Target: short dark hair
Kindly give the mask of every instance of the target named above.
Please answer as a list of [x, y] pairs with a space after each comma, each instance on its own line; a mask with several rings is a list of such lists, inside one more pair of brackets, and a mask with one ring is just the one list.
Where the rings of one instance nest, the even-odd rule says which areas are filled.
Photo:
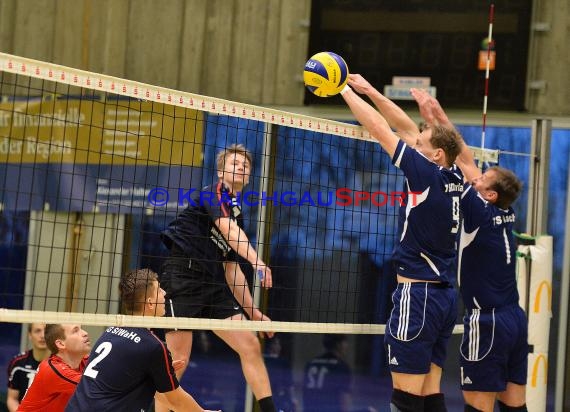
[[438, 148], [443, 150], [446, 156], [447, 166], [451, 167], [454, 163], [461, 150], [460, 137], [457, 131], [440, 126], [431, 126], [432, 134], [430, 140], [431, 145], [435, 148]]
[[333, 351], [339, 343], [346, 341], [349, 337], [345, 334], [325, 334], [323, 337], [323, 345], [327, 351]]
[[494, 171], [496, 177], [492, 185], [490, 185], [490, 189], [497, 192], [497, 201], [493, 204], [502, 209], [508, 209], [511, 205], [518, 197], [522, 190], [523, 184], [512, 171], [498, 166], [494, 166], [488, 169], [490, 171]]
[[148, 291], [152, 288], [153, 282], [158, 281], [158, 277], [156, 273], [150, 269], [146, 268], [142, 269], [136, 269], [128, 272], [122, 276], [119, 284], [119, 288], [122, 307], [122, 313], [128, 315], [141, 312], [144, 306]]
[[59, 350], [54, 342], [59, 339], [61, 340], [65, 340], [65, 331], [62, 324], [47, 324], [45, 330], [44, 336], [45, 336], [46, 345], [52, 354], [58, 354]]

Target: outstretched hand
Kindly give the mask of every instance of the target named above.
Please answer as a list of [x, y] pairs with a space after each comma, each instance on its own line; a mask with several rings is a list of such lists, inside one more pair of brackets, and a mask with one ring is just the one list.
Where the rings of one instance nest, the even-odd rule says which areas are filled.
[[427, 91], [423, 89], [411, 88], [410, 91], [418, 105], [421, 116], [429, 125], [438, 125], [453, 130], [454, 126], [445, 113], [437, 99], [430, 95]]
[[363, 94], [367, 94], [370, 92], [375, 90], [373, 86], [363, 77], [359, 74], [349, 74], [348, 79], [348, 83], [350, 87], [358, 93]]

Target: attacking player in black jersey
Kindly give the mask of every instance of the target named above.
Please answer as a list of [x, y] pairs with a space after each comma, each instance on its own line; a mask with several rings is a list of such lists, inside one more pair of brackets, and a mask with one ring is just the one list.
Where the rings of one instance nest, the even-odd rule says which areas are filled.
[[[168, 227], [163, 233], [163, 239], [171, 254], [162, 267], [160, 280], [167, 294], [167, 316], [178, 317], [193, 317], [215, 319], [231, 319], [270, 320], [255, 305], [245, 276], [239, 262], [249, 263], [260, 278], [262, 286], [268, 288], [272, 286], [271, 270], [256, 253], [243, 229], [243, 217], [238, 195], [249, 182], [252, 164], [251, 155], [243, 145], [231, 145], [217, 155], [217, 166], [218, 182], [192, 193], [187, 206]], [[213, 332], [224, 341], [239, 355], [244, 376], [259, 404], [262, 412], [276, 412], [268, 374], [264, 363], [260, 344], [255, 334], [248, 331], [217, 330]], [[192, 330], [173, 330], [166, 333], [166, 340], [175, 360], [189, 360], [192, 343]], [[184, 369], [177, 371], [178, 376], [182, 376]], [[162, 411], [160, 404], [156, 409]]]

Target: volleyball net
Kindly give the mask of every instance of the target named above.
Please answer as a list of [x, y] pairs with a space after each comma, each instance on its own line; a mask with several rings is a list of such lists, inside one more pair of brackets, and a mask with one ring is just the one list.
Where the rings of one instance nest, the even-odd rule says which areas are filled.
[[[237, 329], [305, 332], [382, 333], [391, 290], [389, 257], [396, 239], [397, 211], [404, 180], [377, 143], [359, 126], [182, 92], [0, 53], [0, 200], [3, 259], [0, 265], [3, 280], [0, 286], [0, 322], [59, 322], [72, 320], [85, 325], [119, 325], [198, 329]], [[235, 143], [244, 144], [254, 157], [252, 176], [241, 197], [247, 235], [260, 256], [272, 267], [274, 287], [263, 291], [251, 270], [245, 269], [254, 298], [273, 322], [253, 322], [119, 316], [118, 280], [128, 269], [149, 267], [158, 272], [167, 253], [159, 233], [191, 202], [190, 194], [217, 180], [215, 157], [219, 151]]]
[[[402, 200], [403, 176], [364, 128], [360, 126], [198, 95], [0, 53], [0, 254], [0, 321], [21, 323], [73, 321], [85, 325], [114, 325], [193, 329], [233, 329], [292, 332], [383, 334], [395, 281], [390, 256], [397, 238], [397, 209]], [[272, 322], [229, 321], [209, 319], [139, 317], [119, 315], [118, 285], [121, 274], [135, 268], [150, 268], [158, 273], [167, 252], [159, 236], [169, 223], [192, 202], [191, 194], [217, 181], [216, 154], [235, 143], [244, 145], [254, 156], [251, 181], [240, 196], [247, 235], [260, 256], [272, 268], [274, 284], [271, 290], [263, 290], [249, 265], [242, 264], [255, 302]], [[478, 159], [497, 164], [498, 151], [479, 149]]]

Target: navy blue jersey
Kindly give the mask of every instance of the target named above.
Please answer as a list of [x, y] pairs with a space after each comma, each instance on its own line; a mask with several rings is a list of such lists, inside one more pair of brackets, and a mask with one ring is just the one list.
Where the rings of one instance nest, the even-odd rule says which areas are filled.
[[67, 412], [84, 411], [122, 411], [127, 410], [141, 412], [147, 409], [157, 391], [162, 393], [174, 390], [180, 385], [173, 370], [171, 356], [165, 344], [161, 341], [150, 331], [144, 328], [131, 328], [109, 327], [96, 342], [90, 355], [87, 367], [79, 384], [66, 409]]
[[463, 219], [459, 250], [459, 264], [458, 279], [463, 300], [467, 309], [489, 309], [518, 304], [519, 297], [516, 282], [515, 261], [515, 246], [512, 232], [515, 216], [513, 209], [504, 210], [499, 208], [483, 199], [474, 188], [467, 184], [460, 203]]
[[33, 355], [33, 350], [29, 350], [14, 357], [10, 362], [8, 368], [8, 388], [20, 391], [17, 399], [21, 402], [27, 390], [30, 386], [37, 373], [40, 362], [35, 359]]
[[215, 224], [216, 219], [227, 217], [236, 221], [240, 227], [243, 227], [243, 219], [240, 206], [236, 197], [221, 181], [216, 184], [205, 187], [201, 190], [192, 192], [189, 197], [187, 208], [181, 213], [177, 217], [162, 234], [162, 238], [166, 246], [171, 250], [173, 243], [195, 262], [218, 279], [225, 279], [222, 262], [228, 260], [234, 260], [235, 254]]
[[326, 353], [313, 359], [305, 366], [303, 390], [303, 410], [309, 412], [334, 412], [341, 411], [342, 406], [341, 395], [351, 392], [351, 370], [347, 363], [331, 353]]
[[459, 201], [463, 188], [463, 179], [460, 170], [454, 166], [449, 170], [430, 161], [416, 150], [399, 141], [392, 161], [394, 165], [402, 170], [406, 178], [404, 191], [408, 193], [405, 204], [400, 206], [399, 224], [400, 228], [400, 240], [394, 249], [393, 259], [396, 265], [397, 273], [408, 278], [426, 281], [439, 281], [445, 283], [454, 283], [456, 266], [456, 239], [459, 227]]

